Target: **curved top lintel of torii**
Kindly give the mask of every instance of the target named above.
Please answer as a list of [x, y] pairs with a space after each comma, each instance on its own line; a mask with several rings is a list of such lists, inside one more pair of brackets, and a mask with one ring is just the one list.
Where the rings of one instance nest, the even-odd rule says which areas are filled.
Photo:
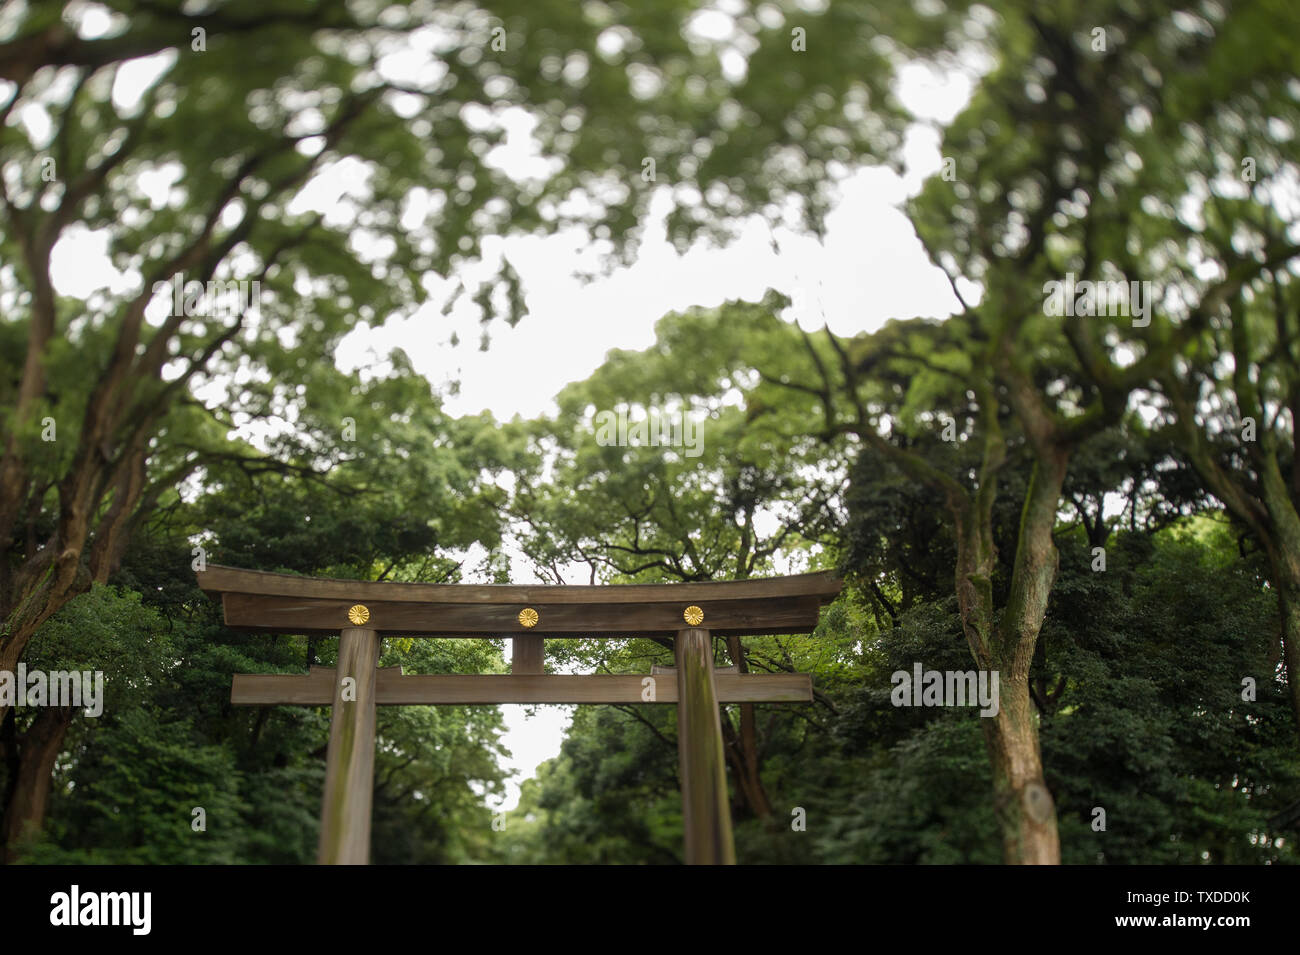
[[503, 585], [402, 583], [315, 578], [211, 565], [196, 574], [200, 588], [222, 598], [228, 626], [282, 632], [332, 632], [361, 623], [382, 633], [434, 636], [514, 636], [532, 634], [585, 637], [669, 634], [695, 625], [719, 634], [808, 633], [817, 626], [820, 607], [837, 597], [843, 583], [831, 572], [732, 581], [614, 585]]

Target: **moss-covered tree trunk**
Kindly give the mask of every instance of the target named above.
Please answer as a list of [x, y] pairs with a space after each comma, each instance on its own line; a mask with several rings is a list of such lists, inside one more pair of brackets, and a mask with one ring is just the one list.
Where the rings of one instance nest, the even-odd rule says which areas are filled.
[[0, 860], [7, 864], [14, 860], [25, 842], [39, 835], [45, 818], [52, 781], [52, 771], [75, 712], [73, 708], [52, 707], [39, 710], [33, 723], [17, 742], [17, 777], [12, 782], [4, 816], [3, 845], [0, 849]]
[[1296, 731], [1300, 733], [1300, 507], [1300, 473], [1292, 473], [1293, 483], [1288, 487], [1279, 458], [1284, 451], [1277, 432], [1269, 430], [1251, 450], [1259, 477], [1258, 486], [1265, 519], [1256, 531], [1269, 558], [1271, 582], [1278, 592], [1283, 656]]
[[1300, 734], [1300, 513], [1282, 475], [1275, 448], [1270, 446], [1264, 450], [1268, 455], [1262, 470], [1261, 490], [1268, 519], [1265, 547], [1269, 557], [1272, 582], [1278, 592], [1283, 656], [1289, 692], [1296, 729]]
[[1279, 587], [1279, 601], [1281, 612], [1282, 633], [1281, 638], [1282, 650], [1294, 720], [1298, 732], [1300, 732], [1300, 581]]
[[1054, 447], [1035, 463], [1022, 514], [1010, 592], [996, 624], [991, 576], [995, 562], [991, 513], [992, 485], [985, 485], [959, 520], [958, 593], [963, 625], [972, 654], [981, 670], [998, 672], [998, 709], [995, 715], [980, 717], [993, 776], [994, 802], [1007, 864], [1060, 864], [1060, 846], [1054, 802], [1044, 780], [1037, 716], [1029, 691], [1030, 667], [1045, 616], [1060, 559], [1051, 536], [1069, 459], [1068, 451]]
[[1265, 532], [1257, 534], [1263, 539], [1269, 560], [1270, 582], [1277, 591], [1280, 621], [1280, 642], [1293, 718], [1298, 733], [1300, 733], [1300, 529], [1294, 538], [1289, 535], [1287, 521], [1274, 522]]
[[997, 716], [981, 719], [993, 774], [994, 806], [1002, 838], [1005, 861], [1010, 864], [1053, 865], [1060, 863], [1060, 847], [1054, 801], [1045, 783], [1039, 742], [1037, 718], [1029, 692], [1027, 676], [1017, 677], [1004, 671], [1000, 689], [1000, 707]]

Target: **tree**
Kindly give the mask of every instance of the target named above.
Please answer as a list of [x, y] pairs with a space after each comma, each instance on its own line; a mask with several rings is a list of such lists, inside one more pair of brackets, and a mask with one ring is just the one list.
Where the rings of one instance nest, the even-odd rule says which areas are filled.
[[[1060, 562], [1024, 685], [1042, 740], [1043, 780], [1059, 805], [1063, 858], [1070, 862], [1290, 861], [1290, 835], [1279, 817], [1289, 803], [1296, 769], [1283, 686], [1267, 680], [1273, 607], [1254, 558], [1244, 561], [1185, 467], [1170, 467], [1170, 447], [1132, 417], [1081, 444], [1062, 488], [1052, 539]], [[887, 457], [860, 453], [853, 462], [851, 484], [821, 521], [843, 539], [832, 546], [852, 584], [809, 639], [746, 640], [746, 655], [763, 667], [788, 652], [784, 665], [812, 673], [824, 704], [761, 716], [763, 780], [778, 824], [793, 805], [806, 810], [808, 832], [739, 818], [738, 851], [747, 862], [931, 863], [994, 861], [1004, 856], [1002, 825], [982, 789], [993, 786], [993, 764], [979, 753], [984, 721], [963, 710], [898, 709], [889, 702], [889, 674], [921, 660], [931, 669], [968, 669], [970, 654], [952, 581], [957, 542], [942, 502]], [[739, 554], [726, 521], [712, 522], [687, 475], [743, 465], [763, 447], [794, 500], [811, 499], [829, 473], [797, 466], [777, 449], [799, 448], [817, 460], [818, 395], [755, 382], [755, 365], [772, 379], [813, 380], [817, 374], [797, 329], [776, 319], [772, 304], [739, 303], [664, 319], [655, 345], [641, 354], [620, 353], [565, 395], [560, 420], [537, 423], [558, 458], [537, 464], [550, 481], [524, 476], [518, 506], [535, 524], [526, 549], [543, 567], [588, 557], [602, 576], [622, 560], [657, 560], [659, 553], [625, 554], [636, 512], [629, 489], [669, 487], [639, 519], [641, 548], [678, 554], [692, 520], [702, 520], [696, 554]], [[513, 861], [634, 862], [675, 852], [672, 720], [660, 709], [583, 708], [572, 725], [563, 752], [527, 788], [518, 814], [526, 817]], [[921, 460], [959, 476], [979, 466], [982, 450], [974, 440], [946, 442], [930, 415], [968, 423], [969, 400], [941, 387], [951, 376], [897, 375], [925, 399], [890, 398], [891, 439]], [[703, 452], [693, 463], [671, 447], [604, 447], [596, 441], [596, 414], [638, 394], [650, 405], [723, 406], [718, 419], [705, 418]], [[1016, 546], [1035, 457], [1008, 406], [1001, 407], [1008, 447], [993, 506], [990, 587], [996, 607], [1005, 605], [1016, 569]], [[639, 640], [623, 646], [552, 641], [551, 662], [605, 672], [636, 672], [669, 659], [664, 649]], [[917, 352], [934, 326], [915, 326], [906, 340], [899, 324], [877, 346], [905, 341]], [[664, 391], [654, 370], [686, 364], [678, 392]], [[1242, 676], [1260, 673], [1257, 700], [1242, 699]], [[825, 361], [835, 362], [834, 346], [814, 337]], [[1098, 571], [1093, 546], [1105, 546], [1109, 563]], [[949, 351], [922, 352], [943, 366]], [[883, 361], [871, 373], [886, 381]], [[1199, 507], [1208, 515], [1183, 523]]]
[[[1132, 248], [1150, 248], [1149, 236], [1130, 229], [1128, 211], [1141, 194], [1127, 189], [1146, 156], [1161, 156], [1213, 131], [1219, 104], [1201, 78], [1210, 74], [1274, 89], [1290, 80], [1275, 25], [1252, 9], [1189, 28], [1178, 5], [1131, 8], [1118, 3], [1084, 11], [1001, 8], [987, 47], [993, 65], [968, 106], [944, 132], [942, 153], [953, 158], [953, 173], [934, 176], [908, 211], [926, 249], [948, 276], [961, 312], [938, 328], [923, 322], [900, 323], [845, 348], [829, 335], [821, 350], [808, 346], [816, 376], [795, 384], [822, 400], [828, 433], [848, 432], [940, 496], [949, 512], [956, 541], [956, 592], [970, 649], [980, 667], [1002, 671], [1003, 708], [985, 729], [1007, 861], [1054, 862], [1060, 858], [1054, 811], [1046, 788], [1028, 679], [1059, 561], [1053, 537], [1071, 458], [1086, 441], [1123, 419], [1133, 396], [1163, 376], [1220, 306], [1260, 269], [1295, 256], [1284, 243], [1244, 269], [1230, 269], [1189, 301], [1185, 321], [1154, 321], [1125, 283], [1120, 310], [1056, 309], [1049, 289], [1076, 274], [1109, 282], [1134, 273]], [[1025, 490], [1006, 602], [994, 598], [996, 547], [992, 515], [1012, 439], [1032, 454], [1033, 472]], [[905, 447], [944, 410], [979, 449], [979, 463], [954, 474]], [[1182, 196], [1182, 178], [1146, 178], [1143, 189]], [[1260, 58], [1233, 58], [1248, 37], [1262, 41]], [[1144, 328], [1152, 328], [1137, 345], [1121, 324]], [[844, 408], [835, 407], [833, 392], [842, 386], [848, 397]], [[1165, 119], [1147, 134], [1156, 113]]]
[[[70, 603], [38, 633], [29, 650], [32, 667], [102, 667], [107, 698], [101, 717], [70, 720], [52, 773], [47, 773], [48, 817], [41, 833], [34, 824], [7, 848], [10, 858], [28, 862], [189, 864], [236, 863], [305, 864], [315, 859], [330, 707], [235, 707], [230, 704], [231, 672], [301, 672], [311, 663], [333, 665], [338, 640], [233, 632], [222, 626], [220, 607], [199, 592], [187, 560], [189, 541], [155, 521], [132, 541], [114, 585], [130, 584], [135, 590], [96, 587]], [[492, 859], [497, 851], [482, 793], [501, 792], [500, 713], [479, 707], [385, 707], [380, 711], [376, 760], [376, 861], [444, 864]], [[488, 640], [386, 640], [381, 666], [403, 666], [407, 672], [502, 672], [501, 646]], [[347, 526], [323, 521], [308, 544], [298, 536], [291, 543], [336, 561], [350, 544]], [[280, 515], [268, 508], [241, 516], [240, 531], [256, 524], [270, 553], [290, 551], [276, 536]], [[46, 718], [49, 709], [12, 709], [10, 719], [22, 724]], [[228, 523], [209, 524], [215, 556], [227, 559], [221, 547]], [[375, 560], [384, 567], [393, 561], [383, 552]], [[401, 566], [419, 566], [417, 553]], [[362, 559], [374, 558], [362, 540]], [[325, 568], [300, 565], [309, 573]]]
[[[1034, 14], [1027, 22], [1044, 53], [1043, 70], [1029, 66], [1031, 101], [1014, 98], [1001, 140], [987, 141], [979, 123], [1004, 116], [1001, 98], [982, 103], [954, 125], [951, 152], [960, 157], [961, 181], [934, 184], [920, 221], [939, 227], [952, 201], [979, 194], [996, 182], [1011, 184], [999, 206], [968, 219], [957, 241], [934, 246], [968, 274], [997, 269], [996, 246], [976, 255], [984, 234], [1003, 244], [1041, 248], [1042, 278], [1059, 282], [1071, 276], [1104, 283], [1131, 280], [1148, 301], [1145, 320], [1117, 321], [1072, 309], [1059, 322], [1084, 389], [1113, 407], [1127, 402], [1156, 417], [1158, 429], [1267, 554], [1284, 621], [1280, 635], [1296, 719], [1300, 721], [1300, 519], [1300, 484], [1293, 464], [1298, 365], [1295, 279], [1300, 263], [1294, 212], [1281, 197], [1296, 169], [1291, 128], [1298, 119], [1293, 35], [1300, 22], [1294, 9], [1266, 3], [1240, 3], [1198, 12], [1147, 4], [1136, 17], [1105, 9], [1087, 13], [1107, 25], [1105, 50], [1086, 50], [1074, 25]], [[1041, 131], [1041, 153], [1006, 148]]]
[[[245, 408], [245, 382], [274, 383], [274, 412], [289, 421], [305, 403], [295, 390], [350, 329], [417, 306], [438, 283], [461, 283], [485, 315], [522, 316], [522, 291], [512, 266], [484, 238], [589, 225], [604, 251], [625, 259], [635, 251], [639, 222], [662, 181], [674, 203], [668, 230], [678, 243], [726, 232], [726, 221], [756, 209], [774, 215], [792, 199], [814, 226], [827, 208], [827, 163], [869, 155], [897, 124], [844, 133], [812, 122], [850, 99], [886, 101], [882, 58], [861, 78], [800, 55], [784, 26], [746, 16], [734, 25], [751, 67], [744, 77], [722, 73], [723, 45], [686, 28], [698, 5], [670, 0], [634, 10], [509, 2], [443, 8], [424, 3], [329, 6], [238, 1], [198, 15], [167, 3], [122, 3], [101, 24], [45, 4], [22, 7], [0, 45], [4, 163], [0, 288], [6, 308], [0, 477], [0, 534], [8, 553], [0, 568], [0, 668], [14, 666], [32, 634], [70, 598], [113, 573], [128, 537], [161, 495], [204, 467], [224, 434], [200, 422], [217, 401], [184, 402], [200, 385], [225, 386], [224, 403], [235, 423], [268, 410], [257, 397]], [[82, 226], [104, 235], [122, 286], [81, 300], [57, 295], [51, 260], [60, 240]], [[512, 178], [494, 153], [511, 109], [530, 118], [546, 171]], [[844, 17], [830, 11], [802, 16], [811, 41], [833, 54]], [[337, 210], [314, 209], [311, 194], [332, 174], [350, 176]], [[149, 74], [137, 99], [113, 96], [118, 83]], [[332, 421], [316, 442], [337, 447], [344, 425]], [[491, 272], [482, 284], [468, 278], [475, 261]], [[797, 64], [807, 71], [792, 87], [788, 75]], [[790, 113], [813, 123], [770, 121]]]
[[[522, 520], [521, 544], [541, 570], [558, 578], [571, 565], [586, 565], [593, 581], [746, 579], [790, 564], [823, 561], [816, 553], [833, 538], [835, 518], [830, 502], [839, 494], [845, 478], [833, 467], [811, 478], [821, 467], [822, 448], [805, 434], [749, 425], [750, 410], [727, 395], [754, 376], [750, 351], [778, 340], [781, 327], [767, 304], [730, 303], [722, 308], [664, 317], [658, 324], [656, 345], [642, 353], [615, 351], [589, 379], [568, 386], [559, 396], [560, 416], [539, 428], [538, 448], [554, 478], [547, 484], [521, 479], [513, 507]], [[772, 825], [773, 809], [761, 776], [763, 742], [754, 704], [740, 704], [722, 723], [726, 756], [736, 788], [737, 808]], [[788, 668], [768, 639], [732, 637], [725, 640], [729, 660], [745, 673], [753, 666]]]
[[[32, 671], [53, 672], [99, 673], [93, 716], [101, 719], [105, 710], [134, 710], [138, 703], [136, 695], [153, 681], [163, 679], [170, 648], [163, 620], [152, 609], [142, 605], [139, 595], [99, 585], [68, 604], [39, 632], [28, 661]], [[4, 861], [12, 859], [26, 842], [38, 838], [50, 798], [53, 770], [77, 715], [92, 710], [89, 696], [83, 691], [84, 708], [65, 706], [29, 707], [22, 711], [9, 708], [1, 732], [7, 762], [3, 840]]]
[[[1184, 259], [1175, 280], [1182, 286], [1197, 287], [1196, 273], [1212, 261], [1218, 274], [1233, 276], [1231, 295], [1220, 299], [1180, 361], [1169, 366], [1159, 378], [1160, 424], [1199, 476], [1204, 487], [1222, 503], [1265, 555], [1282, 616], [1278, 636], [1296, 724], [1300, 730], [1300, 471], [1296, 457], [1296, 424], [1300, 403], [1300, 247], [1287, 236], [1294, 233], [1295, 221], [1285, 221], [1273, 201], [1269, 183], [1297, 168], [1292, 160], [1274, 157], [1269, 177], [1250, 187], [1250, 198], [1236, 199], [1219, 195], [1223, 172], [1205, 206], [1203, 227], [1182, 239], [1189, 254], [1195, 248], [1199, 264]], [[1222, 166], [1231, 156], [1218, 153], [1211, 160]], [[1208, 168], [1200, 173], [1208, 179], [1216, 174]]]
[[[691, 26], [699, 4], [666, 0], [632, 10], [586, 6], [539, 7], [519, 0], [445, 8], [424, 2], [334, 5], [236, 0], [199, 14], [175, 3], [116, 3], [111, 11], [33, 4], [18, 8], [0, 39], [0, 253], [7, 264], [0, 272], [0, 541], [0, 670], [15, 668], [32, 636], [72, 598], [115, 573], [132, 533], [188, 479], [202, 483], [214, 468], [301, 473], [346, 461], [356, 409], [328, 420], [311, 407], [337, 380], [329, 361], [348, 331], [421, 306], [433, 291], [465, 293], [484, 317], [522, 318], [524, 290], [496, 238], [587, 226], [610, 261], [628, 261], [653, 194], [670, 198], [669, 233], [678, 244], [724, 235], [740, 215], [754, 210], [818, 226], [829, 202], [828, 168], [897, 142], [898, 116], [886, 107], [881, 124], [846, 134], [811, 123], [851, 101], [887, 102], [883, 58], [860, 78], [796, 50], [783, 23], [746, 16], [732, 24], [751, 68], [742, 76], [721, 69], [730, 41], [712, 41]], [[54, 262], [62, 242], [84, 229], [104, 238], [118, 279], [86, 296], [59, 295]], [[541, 160], [524, 174], [508, 174], [495, 147], [507, 145], [506, 126], [522, 116]], [[256, 423], [281, 432], [286, 421], [294, 436], [269, 448], [232, 451], [225, 440], [231, 429]], [[832, 53], [845, 25], [840, 13], [803, 14], [806, 35]], [[283, 451], [310, 447], [306, 461], [289, 462]], [[798, 65], [807, 73], [792, 86], [788, 74]], [[338, 202], [318, 198], [334, 182]]]

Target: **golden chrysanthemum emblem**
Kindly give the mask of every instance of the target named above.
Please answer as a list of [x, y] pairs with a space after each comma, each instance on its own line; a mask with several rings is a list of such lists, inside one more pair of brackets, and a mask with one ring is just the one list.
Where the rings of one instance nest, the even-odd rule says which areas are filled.
[[701, 608], [695, 605], [690, 605], [684, 609], [683, 616], [686, 622], [692, 626], [697, 626], [703, 622], [704, 614]]
[[370, 617], [370, 612], [367, 607], [361, 604], [351, 606], [347, 612], [347, 616], [350, 622], [356, 626], [360, 626], [366, 623]]
[[540, 618], [538, 612], [532, 608], [525, 608], [519, 612], [518, 617], [519, 623], [524, 627], [530, 629], [536, 626]]

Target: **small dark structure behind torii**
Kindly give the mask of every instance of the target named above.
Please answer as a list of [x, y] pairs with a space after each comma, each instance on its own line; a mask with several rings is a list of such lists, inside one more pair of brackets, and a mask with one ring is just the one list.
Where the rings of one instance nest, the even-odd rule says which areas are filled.
[[[421, 584], [321, 579], [212, 566], [196, 575], [203, 591], [221, 596], [227, 626], [284, 633], [340, 635], [337, 668], [313, 667], [307, 675], [234, 675], [231, 702], [252, 705], [333, 705], [318, 856], [322, 864], [368, 863], [377, 705], [540, 703], [676, 703], [686, 862], [690, 864], [734, 864], [719, 702], [811, 702], [812, 682], [809, 674], [745, 674], [714, 668], [710, 635], [805, 634], [817, 627], [820, 607], [838, 595], [842, 583], [829, 572], [729, 582], [593, 586]], [[508, 675], [402, 675], [400, 668], [377, 668], [381, 637], [400, 634], [429, 637], [511, 637], [513, 671]], [[668, 636], [675, 640], [676, 669], [647, 675], [546, 675], [543, 670], [543, 641], [546, 636], [580, 638]]]

